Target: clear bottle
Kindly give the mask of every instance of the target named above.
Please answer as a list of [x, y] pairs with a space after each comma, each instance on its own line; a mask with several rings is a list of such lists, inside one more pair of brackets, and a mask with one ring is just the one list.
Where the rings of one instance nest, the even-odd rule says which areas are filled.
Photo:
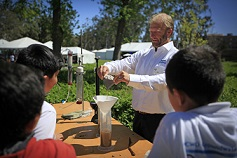
[[100, 113], [100, 121], [101, 119], [100, 124], [100, 144], [99, 148], [100, 150], [109, 151], [113, 149], [111, 136], [112, 134], [111, 116], [111, 110], [109, 110], [109, 111], [105, 113], [103, 112]]
[[83, 72], [83, 67], [79, 66], [78, 68], [77, 66], [76, 73], [76, 96], [77, 104], [82, 104], [82, 111], [84, 111], [84, 107], [83, 94], [83, 86], [84, 88], [83, 83], [84, 85], [83, 80], [83, 76], [84, 70]]

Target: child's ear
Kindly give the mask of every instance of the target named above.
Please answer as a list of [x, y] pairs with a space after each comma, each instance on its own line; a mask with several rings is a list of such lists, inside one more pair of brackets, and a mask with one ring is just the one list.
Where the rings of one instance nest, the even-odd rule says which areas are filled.
[[32, 120], [26, 125], [25, 130], [26, 133], [31, 133], [36, 126], [40, 117], [40, 114], [37, 114], [33, 120]]
[[49, 76], [45, 75], [42, 77], [46, 80], [48, 77]]
[[184, 92], [176, 89], [173, 89], [173, 93], [177, 100], [179, 106], [183, 105], [185, 101], [185, 97]]

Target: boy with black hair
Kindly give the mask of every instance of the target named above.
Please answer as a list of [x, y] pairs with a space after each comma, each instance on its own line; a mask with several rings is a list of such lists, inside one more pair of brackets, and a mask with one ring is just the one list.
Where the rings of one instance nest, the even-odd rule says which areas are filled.
[[217, 158], [232, 157], [237, 157], [237, 112], [236, 108], [231, 108], [231, 102], [217, 102], [220, 95], [222, 93], [225, 81], [225, 74], [222, 65], [220, 55], [208, 46], [191, 46], [182, 50], [181, 50], [173, 56], [166, 69], [166, 79], [168, 90], [169, 99], [175, 111], [166, 115], [163, 119], [156, 133], [152, 148], [148, 157], [152, 158], [155, 157], [178, 157], [182, 158], [187, 157], [209, 158], [213, 157]]
[[[53, 54], [52, 50], [47, 47], [43, 45], [37, 44], [33, 44], [20, 51], [16, 62], [42, 71], [44, 73], [45, 85], [44, 87], [45, 93], [48, 93], [53, 87], [57, 82], [57, 77], [61, 68], [61, 66], [59, 62], [59, 59]], [[38, 123], [35, 129], [34, 130], [34, 136], [37, 140], [42, 139], [51, 138], [58, 139], [62, 140], [63, 138], [62, 134], [54, 134], [56, 126], [56, 111], [54, 107], [49, 103], [45, 101], [44, 101], [42, 106], [42, 110], [40, 118]]]
[[44, 157], [57, 158], [75, 158], [76, 156], [74, 148], [70, 145], [58, 140], [49, 139], [36, 141], [36, 140], [33, 136], [32, 132], [38, 121], [40, 117], [41, 110], [42, 104], [44, 100], [45, 95], [43, 85], [43, 75], [39, 73], [35, 73], [29, 68], [23, 65], [13, 63], [3, 62], [0, 65], [0, 86], [0, 118], [1, 122], [0, 124], [1, 128], [0, 133], [1, 138], [0, 142], [0, 158], [14, 158], [18, 157], [31, 158], [40, 158]]

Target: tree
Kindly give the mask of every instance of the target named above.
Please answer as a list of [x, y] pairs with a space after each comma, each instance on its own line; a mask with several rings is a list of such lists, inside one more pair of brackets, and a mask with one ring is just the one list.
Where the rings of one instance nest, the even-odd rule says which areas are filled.
[[76, 10], [74, 8], [73, 10], [72, 1], [70, 0], [61, 0], [61, 8], [60, 15], [61, 13], [60, 22], [60, 26], [63, 32], [63, 40], [62, 45], [65, 46], [76, 46], [78, 43], [78, 41], [74, 41], [75, 38], [73, 37], [75, 36], [73, 32], [74, 28], [78, 28], [78, 25], [79, 21], [75, 19], [80, 15], [78, 15]]
[[[92, 19], [93, 23], [91, 26], [86, 25], [82, 35], [85, 42], [83, 43], [84, 48], [91, 50], [105, 48], [110, 48], [111, 46], [115, 46], [114, 56], [114, 60], [119, 59], [119, 52], [121, 44], [134, 41], [150, 41], [149, 28], [149, 21], [152, 15], [156, 13], [163, 12], [167, 13], [173, 17], [175, 26], [174, 28], [173, 39], [177, 47], [180, 48], [186, 47], [188, 45], [193, 44], [200, 45], [205, 43], [208, 41], [206, 39], [208, 30], [213, 24], [211, 17], [211, 12], [207, 4], [207, 0], [142, 0], [129, 0], [125, 1], [115, 0], [101, 0], [100, 4], [104, 7], [101, 10], [101, 18], [97, 17], [94, 19]], [[125, 19], [125, 26], [119, 23], [123, 22], [121, 19]], [[127, 2], [127, 5], [123, 6], [123, 2]]]
[[0, 16], [1, 20], [1, 35], [2, 35], [4, 39], [11, 40], [26, 36], [31, 37], [35, 39], [37, 39], [37, 32], [39, 32], [39, 28], [36, 21], [37, 21], [37, 10], [33, 9], [31, 3], [27, 3], [29, 2], [25, 0], [21, 0], [15, 1], [13, 4], [12, 0], [5, 0], [0, 3], [1, 11]]
[[89, 20], [84, 24], [82, 24], [82, 33], [78, 36], [81, 38], [82, 36], [82, 44], [80, 40], [79, 45], [79, 46], [85, 48], [83, 49], [92, 50], [106, 48], [110, 48], [114, 46], [116, 33], [116, 26], [117, 22], [112, 18], [108, 16], [104, 16], [100, 18], [97, 16], [96, 16], [91, 19], [92, 24], [90, 25], [89, 26], [90, 21]]
[[62, 58], [61, 55], [61, 47], [63, 39], [63, 31], [60, 25], [61, 21], [61, 0], [52, 0], [52, 1], [51, 5], [52, 3], [53, 13], [53, 25], [52, 29], [53, 28], [52, 32], [53, 46], [53, 53], [60, 58]]
[[127, 8], [128, 6], [128, 0], [122, 0], [122, 6], [121, 4], [122, 9], [119, 10], [119, 17], [118, 21], [117, 34], [115, 42], [115, 47], [114, 51], [113, 60], [120, 59], [121, 54], [120, 53], [121, 46], [123, 38], [124, 30], [126, 23], [126, 10], [122, 8]]
[[[162, 1], [162, 11], [166, 12], [172, 16], [174, 18], [175, 24], [174, 40], [176, 45], [179, 49], [183, 48], [191, 44], [200, 45], [207, 43], [207, 34], [208, 30], [213, 24], [210, 14], [211, 14], [211, 12], [207, 4], [207, 0], [171, 0], [167, 1]], [[177, 7], [172, 7], [175, 6]]]
[[[4, 39], [8, 40], [12, 40], [27, 36], [31, 38], [35, 39], [41, 42], [46, 42], [52, 39], [53, 25], [53, 1], [49, 0], [0, 0], [0, 6], [1, 10], [0, 15], [0, 37], [4, 37]], [[73, 29], [77, 26], [78, 21], [76, 20], [77, 14], [76, 10], [73, 9], [71, 0], [61, 0], [60, 6], [60, 10], [59, 14], [64, 15], [60, 17], [60, 21], [59, 25], [64, 35], [63, 42], [62, 44], [69, 46], [74, 45], [74, 47], [78, 43], [74, 39]]]
[[[191, 44], [200, 45], [207, 43], [207, 34], [208, 30], [213, 24], [211, 17], [211, 11], [208, 6], [207, 3], [208, 0], [169, 0], [163, 1], [165, 0], [160, 0], [160, 4], [156, 11], [157, 12], [164, 12], [172, 16], [172, 17], [174, 21], [174, 28], [173, 39], [175, 43], [176, 47], [180, 49], [186, 47], [186, 46]], [[148, 41], [149, 39], [149, 33], [148, 28], [146, 28], [146, 32], [143, 41]]]
[[22, 35], [21, 33], [24, 28], [22, 26], [22, 21], [20, 21], [15, 13], [9, 10], [1, 10], [0, 15], [0, 39], [4, 39], [10, 41], [15, 39], [18, 38], [22, 37]]
[[[121, 45], [124, 41], [124, 39], [138, 39], [138, 38], [142, 32], [141, 32], [144, 27], [144, 21], [146, 21], [146, 17], [148, 14], [153, 12], [153, 4], [156, 2], [152, 0], [101, 0], [101, 4], [103, 5], [103, 9], [101, 10], [103, 15], [109, 16], [117, 21], [117, 30], [115, 43], [115, 47], [114, 51], [113, 60], [120, 59], [120, 51]], [[132, 35], [132, 37], [130, 38], [127, 36], [129, 38], [123, 38], [126, 33], [125, 29], [126, 30], [128, 30], [127, 35]], [[134, 26], [131, 24], [135, 24], [132, 22], [136, 22], [140, 24]], [[129, 22], [131, 22], [129, 26], [130, 28], [126, 27]], [[138, 29], [136, 28], [141, 27]], [[133, 21], [130, 20], [132, 19]]]

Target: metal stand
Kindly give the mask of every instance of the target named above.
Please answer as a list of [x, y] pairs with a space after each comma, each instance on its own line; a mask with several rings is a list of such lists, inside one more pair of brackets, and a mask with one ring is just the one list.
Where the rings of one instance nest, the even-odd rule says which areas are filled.
[[96, 95], [99, 95], [100, 93], [100, 91], [99, 86], [100, 88], [99, 82], [99, 78], [97, 73], [98, 65], [98, 60], [100, 59], [99, 55], [98, 57], [95, 57], [96, 63], [96, 70], [95, 68], [96, 76]]
[[73, 59], [72, 55], [73, 57], [73, 52], [69, 50], [68, 53], [68, 60], [67, 58], [68, 62], [68, 85], [72, 85], [72, 69], [73, 71], [72, 67], [73, 69], [72, 64], [72, 59], [73, 61], [72, 57]]
[[[94, 102], [90, 102], [90, 106], [94, 109], [95, 113], [94, 111], [94, 116], [92, 117], [91, 122], [96, 123], [94, 124], [98, 124], [98, 119], [99, 115], [98, 117], [99, 113], [98, 115], [99, 110], [97, 104]], [[97, 73], [98, 65], [98, 59], [99, 61], [100, 57], [95, 57], [96, 63], [95, 73], [96, 75], [96, 95], [99, 95], [100, 93], [99, 86], [100, 88], [99, 83], [99, 78]]]

